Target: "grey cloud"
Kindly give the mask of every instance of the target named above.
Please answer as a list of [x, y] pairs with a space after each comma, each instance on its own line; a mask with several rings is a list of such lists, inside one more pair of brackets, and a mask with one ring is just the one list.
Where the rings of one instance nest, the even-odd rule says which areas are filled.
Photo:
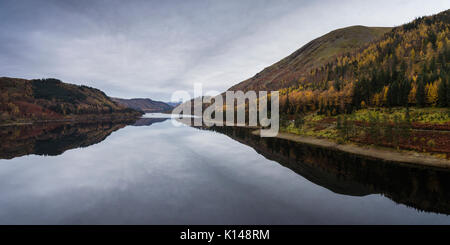
[[221, 91], [253, 75], [260, 70], [284, 57], [312, 39], [336, 28], [358, 24], [374, 26], [390, 26], [404, 23], [417, 16], [436, 13], [449, 7], [448, 1], [429, 1], [426, 7], [419, 1], [378, 1], [374, 4], [360, 1], [301, 1], [297, 0], [271, 1], [123, 1], [115, 0], [89, 1], [85, 0], [71, 1], [0, 1], [0, 76], [6, 76], [30, 78], [55, 77], [65, 81], [97, 87], [112, 96], [126, 97], [146, 97], [168, 100], [172, 92], [179, 89], [192, 90], [194, 81], [203, 83], [204, 89]]

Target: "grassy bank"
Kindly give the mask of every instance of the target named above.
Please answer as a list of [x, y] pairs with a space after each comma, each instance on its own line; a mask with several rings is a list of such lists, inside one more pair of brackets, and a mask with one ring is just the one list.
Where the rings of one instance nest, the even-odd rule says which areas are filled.
[[337, 143], [346, 143], [351, 142], [366, 145], [373, 145], [393, 148], [399, 150], [414, 150], [412, 151], [431, 153], [439, 157], [450, 158], [450, 110], [445, 108], [369, 108], [356, 111], [351, 114], [334, 116], [320, 115], [316, 113], [301, 116], [297, 115], [295, 116], [291, 115], [285, 118], [281, 122], [281, 131], [294, 134], [319, 138], [325, 138], [333, 141]]

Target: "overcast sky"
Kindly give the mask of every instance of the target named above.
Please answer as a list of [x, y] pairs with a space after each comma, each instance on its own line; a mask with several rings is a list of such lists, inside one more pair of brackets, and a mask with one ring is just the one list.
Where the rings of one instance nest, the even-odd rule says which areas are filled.
[[40, 1], [0, 0], [0, 76], [27, 78], [37, 78], [54, 77], [70, 83], [89, 85], [101, 89], [111, 96], [128, 98], [143, 97], [168, 101], [175, 90], [185, 90], [192, 91], [194, 82], [202, 83], [205, 90], [223, 91], [235, 84], [252, 76], [264, 68], [280, 60], [311, 40], [338, 28], [354, 25], [381, 26], [395, 26], [408, 22], [418, 16], [434, 14], [450, 8], [450, 1], [379, 0], [375, 1], [308, 1], [218, 0], [214, 1], [172, 0], [149, 1], [79, 0], [68, 1], [56, 0]]

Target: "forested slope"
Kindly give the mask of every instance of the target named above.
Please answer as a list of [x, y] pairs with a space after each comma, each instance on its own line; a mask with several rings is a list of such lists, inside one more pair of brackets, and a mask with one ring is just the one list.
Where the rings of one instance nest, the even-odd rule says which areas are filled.
[[61, 82], [60, 80], [54, 79], [26, 80], [24, 79], [2, 77], [0, 80], [0, 122], [4, 123], [13, 122], [26, 122], [42, 120], [55, 120], [108, 117], [135, 117], [141, 114], [141, 113], [117, 104], [113, 101], [103, 92], [97, 89], [85, 86], [80, 86]]

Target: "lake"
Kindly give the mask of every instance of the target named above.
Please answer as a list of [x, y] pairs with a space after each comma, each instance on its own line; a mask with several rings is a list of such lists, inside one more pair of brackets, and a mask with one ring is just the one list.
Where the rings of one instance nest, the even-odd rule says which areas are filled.
[[32, 125], [1, 127], [0, 132], [0, 224], [450, 224], [450, 172], [446, 171], [379, 161], [313, 147], [274, 138], [262, 138], [252, 135], [248, 129], [226, 127], [205, 129], [173, 124], [171, 119], [148, 115], [136, 122]]

